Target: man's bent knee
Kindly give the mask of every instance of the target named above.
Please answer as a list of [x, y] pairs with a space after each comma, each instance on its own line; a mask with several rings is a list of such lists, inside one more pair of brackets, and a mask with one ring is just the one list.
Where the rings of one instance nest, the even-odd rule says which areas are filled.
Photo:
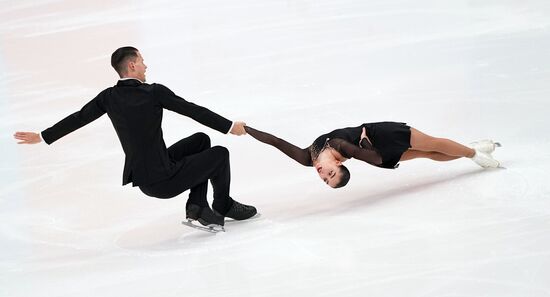
[[215, 151], [218, 152], [216, 153], [221, 155], [225, 158], [229, 158], [229, 151], [226, 147], [220, 146], [215, 146], [211, 148]]
[[193, 137], [201, 141], [201, 142], [205, 148], [210, 148], [211, 146], [211, 142], [210, 138], [207, 134], [202, 132], [198, 132], [198, 133], [193, 134]]

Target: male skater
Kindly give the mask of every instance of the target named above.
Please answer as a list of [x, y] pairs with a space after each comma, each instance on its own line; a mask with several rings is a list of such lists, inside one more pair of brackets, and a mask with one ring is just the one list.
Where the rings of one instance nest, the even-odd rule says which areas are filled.
[[[145, 77], [146, 66], [140, 53], [135, 47], [123, 47], [116, 50], [111, 57], [111, 64], [121, 78], [114, 87], [110, 87], [101, 92], [80, 110], [68, 116], [40, 134], [31, 132], [16, 132], [14, 137], [19, 140], [18, 144], [36, 144], [43, 140], [49, 144], [97, 119], [107, 113], [115, 129], [125, 154], [123, 185], [132, 182], [133, 186], [138, 186], [146, 195], [158, 198], [172, 198], [189, 189], [190, 193], [186, 206], [186, 215], [188, 219], [197, 220], [203, 225], [211, 227], [219, 227], [224, 225], [224, 216], [239, 220], [247, 219], [255, 215], [257, 211], [254, 207], [239, 203], [230, 197], [230, 166], [228, 149], [220, 146], [211, 147], [209, 137], [203, 133], [197, 133], [181, 140], [167, 148], [163, 139], [161, 125], [164, 108], [192, 118], [200, 123], [220, 132], [238, 135], [246, 134], [243, 122], [232, 122], [204, 107], [191, 103], [176, 95], [168, 88], [160, 84], [147, 84]], [[207, 183], [209, 179], [213, 187], [213, 212], [207, 202]]]

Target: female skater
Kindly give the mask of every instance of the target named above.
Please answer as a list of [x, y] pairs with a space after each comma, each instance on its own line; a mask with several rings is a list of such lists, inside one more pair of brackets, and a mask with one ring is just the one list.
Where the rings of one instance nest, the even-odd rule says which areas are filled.
[[429, 136], [403, 123], [389, 122], [379, 122], [377, 123], [367, 123], [357, 127], [350, 127], [336, 130], [318, 137], [309, 147], [302, 149], [284, 140], [267, 133], [245, 126], [246, 132], [258, 140], [275, 147], [304, 166], [313, 166], [323, 181], [333, 188], [338, 188], [346, 185], [350, 177], [349, 170], [342, 163], [351, 158], [359, 159], [377, 167], [393, 169], [398, 167], [398, 162], [419, 158], [427, 158], [438, 161], [448, 161], [464, 157], [470, 158], [481, 167], [488, 168], [494, 168], [499, 167], [499, 162], [492, 158], [491, 154], [499, 144], [489, 140], [485, 140], [473, 143], [473, 149], [448, 139]]

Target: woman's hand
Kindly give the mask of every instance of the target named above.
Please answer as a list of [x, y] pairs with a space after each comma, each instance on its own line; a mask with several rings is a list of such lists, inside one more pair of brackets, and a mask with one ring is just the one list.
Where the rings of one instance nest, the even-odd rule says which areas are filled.
[[361, 139], [366, 138], [367, 138], [366, 132], [366, 128], [364, 126], [362, 129]]
[[361, 138], [359, 142], [359, 147], [364, 147], [360, 144], [363, 142], [363, 139], [366, 139], [369, 145], [372, 146], [372, 144], [366, 133], [366, 128], [364, 127], [363, 126], [362, 131]]

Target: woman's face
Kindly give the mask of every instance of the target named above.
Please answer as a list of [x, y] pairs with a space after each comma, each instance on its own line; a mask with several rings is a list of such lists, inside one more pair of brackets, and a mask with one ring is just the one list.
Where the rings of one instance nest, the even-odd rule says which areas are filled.
[[321, 160], [314, 166], [320, 178], [328, 185], [334, 188], [340, 181], [341, 176], [341, 172], [339, 168], [341, 162], [335, 159], [324, 159], [326, 160]]

